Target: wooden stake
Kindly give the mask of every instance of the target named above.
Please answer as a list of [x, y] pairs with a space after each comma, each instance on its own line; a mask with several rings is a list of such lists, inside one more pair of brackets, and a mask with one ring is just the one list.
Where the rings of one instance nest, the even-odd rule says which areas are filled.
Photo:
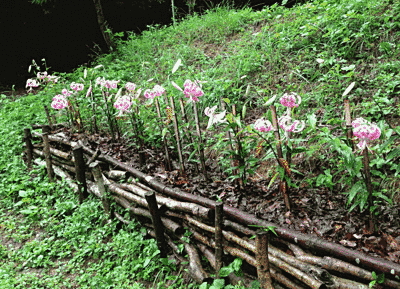
[[42, 132], [43, 146], [44, 144], [43, 150], [45, 158], [47, 171], [49, 180], [50, 182], [54, 182], [55, 180], [55, 176], [54, 171], [52, 166], [52, 162], [50, 150], [50, 145], [48, 135], [49, 134], [48, 132], [44, 132], [43, 134]]
[[50, 134], [51, 132], [51, 127], [48, 125], [43, 125], [42, 128], [42, 133], [46, 133], [46, 132]]
[[350, 109], [350, 104], [348, 99], [345, 99], [344, 102], [345, 115], [346, 129], [346, 134], [348, 143], [352, 149], [353, 151], [354, 149], [354, 144], [352, 140], [353, 136], [352, 127], [352, 123]]
[[140, 112], [138, 107], [135, 107], [135, 112], [131, 112], [134, 117], [136, 123], [137, 133], [137, 139], [139, 143], [139, 162], [141, 167], [144, 168], [146, 164], [145, 144], [144, 139], [143, 130], [144, 132], [142, 120], [140, 118], [139, 114]]
[[82, 146], [79, 145], [72, 147], [74, 158], [76, 176], [76, 180], [78, 184], [78, 190], [79, 202], [82, 203], [88, 196], [87, 186], [86, 182], [85, 171], [85, 164], [83, 156], [83, 150]]
[[185, 170], [183, 158], [181, 145], [180, 140], [179, 127], [177, 118], [175, 112], [175, 105], [172, 96], [170, 96], [169, 101], [170, 99], [170, 103], [173, 113], [173, 123], [174, 127], [175, 135], [177, 146], [178, 154], [180, 166], [180, 171], [181, 175], [185, 175]]
[[24, 140], [26, 144], [26, 150], [27, 164], [29, 171], [32, 167], [33, 153], [32, 137], [31, 131], [29, 128], [25, 128], [24, 131]]
[[[229, 150], [233, 151], [234, 149], [232, 144], [233, 140], [232, 142], [233, 136], [232, 138], [231, 130], [227, 130], [226, 133], [226, 137], [228, 140], [228, 146]], [[221, 99], [220, 101], [222, 109], [226, 111], [226, 102]], [[235, 161], [233, 158], [233, 156], [231, 156], [231, 166], [234, 167], [236, 166]], [[233, 172], [234, 175], [238, 175], [238, 169], [234, 169]]]
[[93, 176], [95, 180], [99, 191], [101, 196], [101, 199], [105, 213], [111, 218], [113, 215], [111, 211], [110, 205], [109, 201], [107, 197], [107, 193], [102, 174], [98, 161], [95, 161], [89, 165], [89, 167], [92, 171]]
[[52, 121], [51, 116], [49, 112], [48, 106], [44, 105], [44, 108], [48, 122], [48, 123], [51, 128], [53, 124]]
[[145, 193], [145, 198], [147, 202], [151, 216], [152, 221], [154, 228], [155, 231], [157, 244], [160, 251], [160, 257], [162, 258], [166, 258], [167, 256], [167, 249], [165, 245], [166, 244], [164, 234], [164, 226], [161, 220], [157, 203], [154, 191], [150, 192]]
[[219, 272], [222, 267], [223, 263], [222, 261], [223, 251], [223, 236], [222, 232], [223, 228], [223, 202], [217, 202], [215, 206], [215, 245], [216, 243], [215, 251], [216, 267], [215, 265], [216, 276], [217, 280], [219, 277]]
[[194, 280], [200, 284], [206, 282], [210, 285], [212, 283], [213, 279], [209, 277], [205, 270], [204, 270], [202, 266], [200, 257], [195, 247], [190, 244], [186, 243], [184, 245], [186, 251], [188, 255], [189, 263], [189, 270]]
[[[241, 157], [242, 153], [242, 147], [241, 140], [238, 134], [238, 129], [232, 129], [233, 131], [236, 143], [236, 153], [237, 157], [236, 161], [239, 162], [233, 165], [239, 167], [237, 168], [235, 173], [236, 175], [240, 175], [240, 167], [245, 168], [245, 164], [243, 158]], [[246, 178], [246, 171], [244, 168], [243, 172], [243, 175], [239, 178], [235, 179], [237, 180], [240, 191], [242, 190], [244, 186], [244, 182]], [[236, 105], [232, 103], [232, 114], [235, 118], [237, 114], [236, 109]]]
[[207, 181], [208, 179], [206, 167], [205, 162], [204, 150], [203, 146], [203, 142], [200, 128], [200, 124], [199, 122], [197, 106], [195, 101], [193, 101], [194, 116], [195, 116], [196, 129], [198, 137], [198, 149], [200, 157], [201, 164], [205, 180]]
[[[168, 148], [168, 142], [166, 136], [163, 136], [163, 143], [165, 155], [164, 162], [166, 171], [172, 171], [172, 167], [171, 160]], [[163, 128], [163, 125], [161, 121], [162, 118], [160, 106], [158, 99], [155, 99], [156, 108], [158, 117], [160, 121], [160, 129], [162, 132]]]
[[268, 250], [268, 232], [264, 231], [261, 231], [256, 234], [256, 258], [257, 272], [258, 278], [263, 289], [273, 289], [272, 283], [272, 279], [271, 274], [269, 269]]

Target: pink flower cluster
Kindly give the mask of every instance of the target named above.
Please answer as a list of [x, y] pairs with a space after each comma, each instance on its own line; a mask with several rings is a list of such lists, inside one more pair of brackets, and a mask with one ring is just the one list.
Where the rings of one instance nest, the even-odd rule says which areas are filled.
[[362, 118], [356, 118], [352, 123], [354, 136], [355, 136], [360, 139], [360, 141], [357, 145], [357, 146], [360, 150], [364, 150], [368, 146], [368, 142], [379, 138], [381, 134], [381, 130], [380, 129], [377, 125], [370, 122]]
[[64, 89], [61, 91], [62, 95], [64, 95], [66, 97], [71, 96], [73, 92], [66, 89]]
[[45, 80], [48, 76], [48, 75], [47, 71], [43, 71], [45, 72], [38, 72], [37, 75], [37, 79], [41, 80]]
[[68, 101], [65, 95], [59, 94], [60, 95], [56, 95], [52, 100], [51, 107], [54, 109], [63, 109], [67, 107], [68, 107]]
[[199, 101], [198, 97], [200, 97], [204, 95], [204, 93], [199, 85], [199, 83], [198, 81], [192, 82], [192, 81], [187, 79], [184, 84], [184, 89], [183, 91], [185, 95], [185, 97], [192, 99], [194, 101]]
[[157, 96], [161, 96], [162, 94], [166, 92], [164, 88], [163, 87], [159, 85], [155, 85], [151, 90], [149, 89], [145, 90], [144, 95], [145, 98], [149, 99], [153, 99]]
[[269, 131], [273, 130], [273, 126], [271, 122], [268, 120], [263, 119], [265, 118], [261, 118], [257, 120], [254, 125], [254, 129], [255, 129], [261, 132], [269, 132]]
[[105, 80], [103, 76], [103, 78], [98, 77], [96, 80], [96, 84], [97, 84], [108, 89], [113, 89], [117, 88], [119, 81], [111, 80]]
[[289, 116], [285, 115], [281, 117], [280, 117], [278, 121], [279, 126], [284, 130], [287, 132], [296, 132], [294, 133], [301, 132], [305, 127], [305, 123], [304, 121], [294, 120]]
[[67, 97], [71, 96], [73, 92], [66, 89], [62, 89], [61, 94], [56, 95], [52, 100], [51, 107], [54, 109], [63, 109], [69, 106], [69, 101], [68, 103]]
[[46, 83], [52, 82], [56, 83], [58, 81], [58, 77], [56, 76], [48, 75], [48, 72], [46, 71], [42, 72], [38, 72], [37, 75], [37, 79], [38, 79], [43, 82], [48, 82]]
[[197, 81], [192, 82], [191, 80], [187, 79], [184, 83], [184, 89], [182, 90], [180, 86], [173, 82], [171, 82], [174, 87], [184, 93], [185, 97], [190, 98], [191, 100], [196, 102], [199, 101], [198, 97], [200, 97], [204, 95], [204, 93], [201, 88], [200, 83], [201, 82]]
[[128, 82], [125, 84], [125, 88], [129, 91], [131, 92], [135, 90], [136, 88], [136, 84], [131, 82]]
[[73, 90], [79, 92], [77, 91], [82, 91], [84, 88], [84, 84], [72, 82], [70, 85], [70, 88]]
[[[301, 102], [301, 98], [297, 93], [292, 92], [291, 94], [286, 93], [281, 97], [280, 102], [282, 105], [286, 106], [288, 110], [286, 115], [281, 116], [278, 120], [278, 124], [281, 129], [288, 133], [293, 131], [294, 133], [301, 132], [305, 127], [305, 121], [295, 120], [290, 116], [291, 112], [291, 108], [298, 107]], [[254, 125], [255, 129], [261, 132], [267, 132], [273, 130], [273, 127], [270, 121], [261, 118], [256, 121]]]
[[33, 87], [37, 87], [39, 86], [39, 82], [33, 79], [28, 79], [26, 83], [26, 88], [30, 87], [29, 88], [28, 91], [32, 91], [33, 89]]
[[127, 95], [123, 95], [125, 96], [121, 96], [115, 101], [114, 106], [114, 107], [122, 112], [126, 111], [130, 108], [132, 104], [131, 97]]
[[297, 107], [301, 104], [301, 98], [297, 93], [291, 92], [290, 94], [286, 93], [281, 97], [280, 102], [283, 105], [290, 108]]

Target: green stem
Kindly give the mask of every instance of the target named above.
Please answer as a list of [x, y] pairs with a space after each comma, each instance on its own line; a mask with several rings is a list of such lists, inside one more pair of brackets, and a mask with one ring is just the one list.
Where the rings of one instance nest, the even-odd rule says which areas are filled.
[[181, 146], [180, 140], [179, 127], [178, 121], [175, 113], [176, 109], [175, 108], [175, 104], [172, 96], [169, 97], [171, 107], [173, 112], [173, 122], [175, 135], [177, 146], [179, 160], [180, 166], [180, 171], [181, 175], [185, 175], [185, 170], [184, 163]]
[[109, 107], [107, 97], [108, 93], [107, 93], [103, 91], [102, 92], [105, 103], [106, 111], [107, 118], [111, 133], [112, 139], [114, 142], [115, 140], [115, 132], [111, 116], [110, 108]]
[[366, 146], [363, 151], [363, 158], [364, 174], [365, 178], [364, 179], [366, 184], [368, 195], [369, 216], [369, 231], [373, 233], [375, 230], [375, 225], [374, 216], [372, 211], [373, 203], [373, 190], [369, 165], [369, 156], [368, 149]]
[[195, 120], [197, 133], [198, 135], [198, 140], [199, 144], [198, 149], [199, 151], [201, 164], [204, 176], [204, 177], [207, 181], [208, 178], [207, 175], [207, 171], [206, 169], [204, 153], [202, 136], [201, 135], [200, 125], [198, 116], [198, 112], [196, 102], [193, 101], [193, 105]]
[[145, 146], [143, 138], [142, 127], [140, 120], [137, 116], [136, 114], [137, 113], [132, 110], [131, 115], [131, 121], [137, 143], [139, 146], [139, 163], [142, 168], [144, 166], [146, 161], [145, 156], [145, 151], [144, 153]]

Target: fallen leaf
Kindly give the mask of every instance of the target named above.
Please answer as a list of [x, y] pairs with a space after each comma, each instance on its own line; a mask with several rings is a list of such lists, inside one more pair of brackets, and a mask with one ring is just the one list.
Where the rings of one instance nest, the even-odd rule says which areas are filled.
[[357, 245], [358, 244], [354, 241], [345, 240], [341, 240], [340, 242], [339, 240], [339, 243], [345, 246], [350, 247], [356, 247]]

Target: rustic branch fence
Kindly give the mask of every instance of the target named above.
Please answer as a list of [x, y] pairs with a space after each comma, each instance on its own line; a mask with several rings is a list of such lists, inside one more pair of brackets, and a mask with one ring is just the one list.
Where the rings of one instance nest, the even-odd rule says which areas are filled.
[[[115, 210], [116, 205], [129, 211], [130, 216], [137, 219], [148, 228], [148, 234], [156, 238], [162, 258], [173, 253], [180, 260], [187, 258], [189, 270], [193, 279], [197, 282], [213, 282], [210, 273], [218, 277], [218, 273], [225, 260], [231, 261], [235, 256], [245, 261], [246, 275], [239, 278], [232, 273], [227, 279], [234, 284], [240, 280], [245, 284], [249, 284], [257, 274], [262, 288], [289, 288], [293, 289], [310, 288], [369, 288], [367, 284], [373, 280], [372, 270], [377, 274], [384, 273], [386, 278], [382, 288], [400, 288], [400, 265], [386, 260], [366, 255], [360, 252], [349, 249], [338, 244], [320, 239], [316, 236], [303, 234], [296, 231], [280, 227], [232, 207], [167, 186], [127, 164], [93, 149], [79, 141], [71, 141], [62, 133], [52, 134], [47, 126], [43, 126], [42, 133], [25, 128], [24, 137], [28, 165], [29, 169], [33, 161], [45, 164], [50, 180], [55, 180], [55, 176], [65, 179], [77, 194], [79, 202], [83, 202], [90, 193], [100, 198], [108, 218], [115, 218], [124, 223], [130, 222]], [[255, 231], [248, 225], [254, 225], [264, 229], [274, 225], [278, 237], [262, 229]], [[189, 243], [184, 237], [185, 227], [191, 232]], [[185, 254], [178, 248], [177, 243], [183, 244]], [[199, 252], [208, 260], [208, 265], [199, 256]], [[33, 146], [32, 139], [38, 140]], [[314, 255], [304, 250], [316, 253]]]

